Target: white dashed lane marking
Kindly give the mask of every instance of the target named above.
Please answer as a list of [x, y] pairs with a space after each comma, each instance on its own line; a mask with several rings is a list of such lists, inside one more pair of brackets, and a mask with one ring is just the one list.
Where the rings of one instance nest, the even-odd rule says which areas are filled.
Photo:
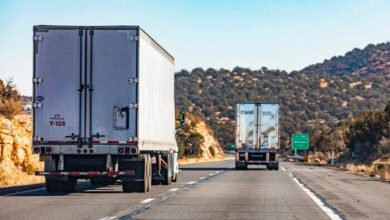
[[148, 203], [154, 200], [154, 198], [150, 198], [146, 199], [140, 202], [143, 203]]
[[186, 184], [187, 185], [191, 185], [197, 183], [195, 181], [191, 181]]

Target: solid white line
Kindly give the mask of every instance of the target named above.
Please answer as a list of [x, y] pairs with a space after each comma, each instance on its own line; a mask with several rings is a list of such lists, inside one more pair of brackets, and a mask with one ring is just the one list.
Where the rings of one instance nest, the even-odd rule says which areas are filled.
[[173, 188], [168, 191], [173, 192], [179, 190], [179, 188]]
[[197, 182], [193, 181], [188, 182], [186, 185], [196, 184], [195, 183]]
[[140, 202], [143, 203], [148, 203], [154, 200], [154, 198], [150, 198], [146, 199]]
[[283, 167], [281, 167], [283, 171], [287, 172], [288, 174], [307, 195], [320, 207], [322, 211], [330, 217], [330, 219], [335, 220], [342, 220], [342, 218], [331, 209], [324, 204], [321, 200], [321, 199], [316, 196], [311, 190], [301, 183], [299, 179], [295, 177], [292, 173], [288, 171]]

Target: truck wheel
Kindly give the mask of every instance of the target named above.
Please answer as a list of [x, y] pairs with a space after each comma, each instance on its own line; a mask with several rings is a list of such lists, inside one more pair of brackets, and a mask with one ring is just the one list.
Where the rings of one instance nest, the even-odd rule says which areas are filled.
[[279, 170], [279, 167], [277, 163], [273, 168], [275, 169], [273, 170]]
[[59, 181], [55, 180], [56, 179], [51, 179], [46, 177], [45, 182], [46, 191], [50, 193], [57, 192], [59, 192]]
[[77, 179], [73, 178], [68, 178], [68, 180], [66, 181], [59, 181], [59, 191], [61, 192], [70, 193], [75, 191], [76, 189], [77, 183]]
[[122, 184], [122, 191], [125, 193], [130, 193], [136, 191], [135, 188], [136, 190], [135, 185], [136, 185], [134, 181], [123, 181]]
[[172, 180], [172, 154], [170, 153], [169, 152], [166, 158], [164, 158], [166, 162], [166, 169], [163, 169], [163, 175], [164, 179], [162, 183], [164, 184], [162, 185], [170, 185]]
[[137, 181], [136, 183], [136, 187], [138, 192], [149, 192], [151, 188], [151, 159], [149, 154], [143, 154], [144, 161], [143, 159], [144, 165], [144, 176], [143, 181]]

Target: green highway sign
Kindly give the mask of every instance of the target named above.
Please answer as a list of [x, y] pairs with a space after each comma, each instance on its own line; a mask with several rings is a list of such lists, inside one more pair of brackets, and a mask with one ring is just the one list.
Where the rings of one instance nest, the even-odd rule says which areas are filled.
[[295, 149], [308, 149], [309, 147], [309, 135], [307, 134], [293, 134], [292, 137], [292, 148]]

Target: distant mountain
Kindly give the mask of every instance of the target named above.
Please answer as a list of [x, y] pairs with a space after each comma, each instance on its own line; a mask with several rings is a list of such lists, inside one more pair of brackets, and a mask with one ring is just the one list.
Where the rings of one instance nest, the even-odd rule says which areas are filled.
[[221, 69], [217, 70], [211, 68], [206, 70], [196, 68], [191, 71], [183, 70], [175, 74], [175, 86], [176, 104], [179, 109], [187, 111], [205, 118], [208, 123], [213, 129], [220, 143], [225, 147], [234, 142], [235, 116], [235, 103], [242, 101], [276, 101], [280, 103], [282, 120], [281, 125], [281, 143], [282, 147], [290, 145], [290, 135], [294, 132], [307, 132], [312, 128], [335, 124], [356, 114], [359, 110], [377, 108], [383, 108], [390, 99], [390, 42], [376, 45], [369, 45], [363, 49], [355, 49], [342, 56], [335, 57], [318, 64], [311, 65], [299, 71], [294, 71], [290, 73], [280, 70], [271, 70], [265, 67], [258, 70], [253, 70], [237, 67], [232, 70]]
[[375, 44], [370, 44], [363, 49], [354, 49], [343, 56], [332, 57], [330, 60], [326, 60], [322, 63], [311, 65], [300, 71], [308, 74], [315, 73], [324, 73], [336, 75], [350, 74], [355, 75], [360, 75], [379, 74], [386, 75], [390, 74], [390, 42], [373, 45]]

